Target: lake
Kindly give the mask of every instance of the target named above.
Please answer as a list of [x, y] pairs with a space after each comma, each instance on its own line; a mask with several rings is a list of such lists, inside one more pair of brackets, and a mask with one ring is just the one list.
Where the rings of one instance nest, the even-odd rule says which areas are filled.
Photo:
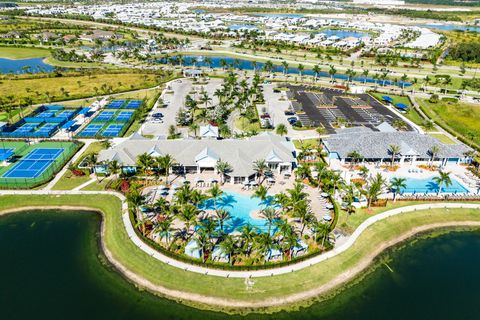
[[51, 65], [47, 64], [43, 62], [44, 58], [22, 59], [16, 60], [10, 59], [0, 58], [0, 73], [5, 74], [9, 73], [18, 74], [27, 73], [52, 72], [55, 68]]
[[294, 312], [283, 312], [270, 315], [228, 316], [221, 313], [201, 311], [138, 290], [108, 266], [104, 264], [98, 245], [100, 217], [92, 212], [75, 213], [71, 212], [37, 211], [24, 214], [15, 214], [0, 218], [0, 254], [2, 258], [0, 265], [0, 314], [2, 319], [213, 319], [369, 319], [477, 319], [480, 308], [478, 303], [480, 280], [478, 269], [480, 262], [480, 232], [455, 232], [414, 242], [389, 254], [388, 264], [393, 273], [382, 264], [360, 282], [341, 293], [334, 298]]
[[480, 26], [468, 26], [460, 25], [440, 24], [419, 24], [416, 26], [426, 27], [426, 28], [442, 30], [447, 31], [452, 31], [457, 30], [461, 31], [480, 32]]
[[[183, 65], [186, 66], [222, 68], [222, 61], [228, 65], [240, 70], [261, 70], [265, 64], [264, 62], [258, 62], [254, 65], [253, 61], [246, 59], [239, 59], [226, 56], [209, 56], [212, 64], [208, 65], [205, 60], [206, 56], [196, 55], [184, 55], [184, 60]], [[389, 80], [376, 80], [371, 77], [365, 77], [361, 75], [353, 76], [354, 81], [371, 83], [375, 83], [389, 85], [396, 85], [400, 87], [407, 87], [413, 85], [409, 82], [399, 81], [395, 83]], [[317, 77], [324, 77], [328, 78], [332, 77], [328, 74], [329, 67], [325, 66], [322, 66], [322, 71], [318, 73]], [[297, 67], [288, 67], [286, 73], [299, 76], [300, 72]], [[272, 72], [277, 73], [284, 73], [285, 71], [283, 66], [281, 65], [274, 64]], [[334, 77], [335, 79], [345, 81], [349, 77], [345, 74], [337, 73]], [[305, 67], [302, 73], [304, 75], [313, 76], [314, 74], [313, 70]], [[164, 64], [168, 62], [163, 58], [156, 61], [159, 63]], [[178, 57], [171, 57], [174, 59], [178, 59]]]
[[348, 30], [336, 29], [324, 29], [326, 30], [322, 30], [318, 33], [322, 33], [326, 35], [327, 37], [336, 36], [342, 39], [350, 37], [361, 38], [367, 36], [369, 36], [369, 34], [365, 32]]

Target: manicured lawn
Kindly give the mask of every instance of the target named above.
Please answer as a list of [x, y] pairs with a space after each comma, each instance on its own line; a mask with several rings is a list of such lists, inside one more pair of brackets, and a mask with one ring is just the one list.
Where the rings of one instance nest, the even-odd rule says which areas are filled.
[[297, 149], [301, 149], [302, 146], [307, 146], [310, 148], [315, 148], [318, 146], [319, 140], [317, 139], [305, 139], [303, 140], [294, 140], [292, 141], [294, 145]]
[[73, 165], [78, 166], [82, 160], [86, 157], [91, 154], [98, 154], [100, 151], [105, 149], [105, 144], [99, 141], [98, 141], [91, 143], [84, 152]]
[[26, 97], [31, 97], [34, 104], [52, 101], [58, 101], [70, 99], [77, 99], [109, 93], [102, 89], [111, 87], [113, 92], [117, 92], [126, 91], [143, 88], [152, 87], [158, 84], [158, 80], [155, 75], [146, 75], [134, 73], [123, 73], [121, 74], [100, 74], [92, 76], [65, 76], [60, 79], [56, 78], [24, 79], [14, 80], [15, 79], [3, 80], [0, 84], [0, 96], [14, 95], [14, 101], [20, 101]]
[[44, 57], [49, 57], [51, 52], [47, 49], [35, 48], [26, 48], [4, 47], [0, 47], [0, 58], [17, 59], [28, 59]]
[[90, 178], [88, 175], [80, 176], [76, 176], [71, 173], [72, 172], [68, 170], [52, 188], [52, 190], [71, 190], [90, 180]]
[[429, 135], [434, 137], [440, 141], [445, 144], [456, 144], [456, 142], [454, 141], [446, 135], [441, 133], [429, 133]]
[[474, 143], [480, 146], [480, 106], [478, 105], [459, 102], [451, 102], [441, 101], [435, 104], [430, 102], [426, 99], [418, 99], [418, 102], [428, 116], [444, 126], [448, 127], [453, 131], [469, 140], [473, 138]]
[[422, 125], [424, 121], [422, 117], [420, 115], [414, 108], [410, 100], [407, 96], [394, 95], [390, 94], [375, 92], [369, 93], [376, 98], [376, 99], [385, 104], [383, 100], [382, 96], [388, 96], [392, 98], [393, 99], [392, 104], [395, 105], [399, 103], [403, 104], [409, 107], [408, 111], [404, 113], [402, 113], [403, 115], [414, 123], [420, 126]]
[[105, 179], [102, 180], [97, 182], [98, 181], [93, 182], [89, 184], [80, 190], [87, 191], [101, 191], [105, 190], [105, 187], [109, 180]]
[[249, 122], [251, 121], [245, 117], [243, 117], [241, 116], [235, 120], [235, 127], [242, 131], [246, 132], [253, 131], [258, 131], [262, 130], [258, 121], [253, 122]]
[[53, 195], [31, 195], [27, 196], [5, 195], [0, 198], [0, 209], [17, 208], [23, 206], [54, 206], [58, 205], [81, 206], [86, 206], [103, 211], [105, 220], [105, 244], [116, 260], [120, 261], [126, 268], [140, 275], [153, 283], [167, 288], [214, 297], [245, 301], [252, 304], [260, 302], [266, 299], [276, 299], [289, 296], [296, 293], [319, 287], [356, 265], [375, 248], [378, 248], [381, 244], [409, 231], [418, 226], [435, 223], [469, 221], [480, 221], [480, 210], [463, 209], [453, 210], [437, 209], [411, 212], [399, 215], [380, 221], [367, 229], [349, 250], [328, 260], [299, 271], [279, 276], [259, 278], [254, 278], [254, 284], [252, 290], [247, 290], [243, 279], [218, 277], [188, 272], [162, 263], [146, 254], [133, 244], [126, 233], [120, 214], [121, 203], [116, 197], [105, 195], [67, 195], [63, 196]]

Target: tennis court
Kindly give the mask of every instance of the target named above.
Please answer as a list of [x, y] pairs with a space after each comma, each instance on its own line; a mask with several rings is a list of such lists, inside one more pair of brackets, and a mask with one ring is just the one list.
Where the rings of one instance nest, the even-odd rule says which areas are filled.
[[115, 112], [113, 111], [103, 111], [93, 120], [96, 121], [108, 121], [114, 116]]
[[92, 137], [96, 136], [103, 126], [103, 124], [90, 124], [84, 128], [78, 135], [80, 137]]
[[14, 155], [14, 148], [0, 148], [0, 161], [3, 161], [8, 159], [12, 156]]
[[129, 100], [125, 108], [128, 109], [137, 109], [142, 105], [143, 101], [141, 100]]
[[118, 109], [122, 107], [125, 103], [127, 101], [123, 100], [113, 100], [108, 104], [106, 108], [113, 109]]
[[63, 148], [38, 148], [32, 150], [9, 170], [2, 176], [5, 178], [35, 178], [39, 176], [61, 155], [64, 150]]
[[134, 112], [127, 111], [123, 111], [119, 113], [116, 118], [117, 121], [127, 122], [132, 117], [133, 113]]
[[39, 125], [38, 123], [26, 123], [14, 131], [14, 133], [19, 135], [31, 132], [36, 129]]
[[103, 131], [101, 135], [105, 137], [117, 137], [123, 128], [125, 126], [122, 124], [111, 124]]

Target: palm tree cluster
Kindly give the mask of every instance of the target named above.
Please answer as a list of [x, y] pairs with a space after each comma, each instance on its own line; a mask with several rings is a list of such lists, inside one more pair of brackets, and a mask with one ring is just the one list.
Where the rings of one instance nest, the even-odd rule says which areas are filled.
[[[259, 215], [266, 221], [265, 230], [261, 230], [249, 224], [238, 226], [234, 225], [231, 214], [224, 207], [224, 203], [228, 201], [220, 187], [216, 184], [204, 193], [187, 185], [183, 186], [177, 190], [172, 200], [168, 202], [163, 196], [150, 205], [145, 204], [145, 198], [140, 194], [135, 186], [127, 193], [127, 199], [131, 209], [135, 214], [136, 221], [135, 226], [144, 236], [154, 240], [165, 249], [178, 253], [182, 253], [187, 245], [193, 241], [200, 252], [203, 261], [213, 261], [213, 250], [220, 250], [227, 259], [229, 264], [248, 265], [268, 262], [270, 250], [281, 250], [285, 261], [293, 258], [302, 238], [309, 239], [314, 248], [325, 250], [332, 247], [329, 241], [330, 225], [316, 220], [309, 206], [303, 184], [298, 183], [293, 188], [269, 197], [266, 187], [260, 185], [253, 196], [261, 200]], [[305, 236], [307, 229], [310, 236]], [[292, 218], [296, 223], [289, 222]]]
[[261, 80], [257, 73], [249, 84], [246, 79], [239, 80], [237, 76], [234, 72], [229, 72], [223, 81], [221, 87], [214, 92], [213, 96], [217, 98], [218, 103], [212, 103], [213, 99], [203, 88], [201, 90], [196, 98], [189, 95], [186, 97], [184, 106], [177, 114], [177, 123], [181, 125], [188, 125], [195, 134], [199, 123], [213, 123], [219, 125], [220, 134], [225, 137], [231, 134], [230, 129], [227, 124], [228, 119], [235, 110], [252, 122], [258, 121], [257, 116], [255, 103], [263, 101], [263, 94], [260, 86]]

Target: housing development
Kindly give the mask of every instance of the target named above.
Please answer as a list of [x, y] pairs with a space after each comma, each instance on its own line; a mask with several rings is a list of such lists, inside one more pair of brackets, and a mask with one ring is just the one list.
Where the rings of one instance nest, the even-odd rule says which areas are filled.
[[[442, 0], [276, 1], [186, 1], [134, 2], [0, 2], [0, 235], [5, 214], [19, 211], [92, 212], [101, 214], [100, 249], [94, 260], [117, 271], [137, 288], [198, 308], [235, 313], [273, 312], [316, 303], [318, 297], [334, 297], [342, 286], [368, 275], [371, 264], [395, 273], [382, 251], [431, 229], [478, 228], [480, 220], [480, 82], [476, 74], [480, 58], [480, 4], [476, 1], [448, 3]], [[142, 317], [133, 304], [126, 317]], [[87, 307], [78, 311], [83, 318], [89, 316]]]

